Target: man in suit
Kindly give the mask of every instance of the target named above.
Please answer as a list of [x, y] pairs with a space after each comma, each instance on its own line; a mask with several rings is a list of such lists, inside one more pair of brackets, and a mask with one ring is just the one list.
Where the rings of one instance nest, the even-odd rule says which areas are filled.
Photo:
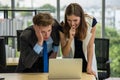
[[[33, 18], [33, 25], [27, 28], [21, 33], [20, 38], [20, 56], [19, 63], [17, 68], [17, 72], [44, 72], [44, 57], [43, 53], [44, 49], [43, 44], [45, 41], [47, 44], [47, 50], [46, 50], [48, 55], [47, 59], [51, 58], [55, 58], [57, 54], [59, 43], [59, 39], [58, 28], [56, 28], [60, 26], [53, 18], [49, 13], [40, 13], [36, 15]], [[45, 63], [49, 63], [49, 59], [48, 62]], [[45, 71], [48, 72], [48, 71], [49, 70]], [[48, 65], [47, 66], [48, 68]]]

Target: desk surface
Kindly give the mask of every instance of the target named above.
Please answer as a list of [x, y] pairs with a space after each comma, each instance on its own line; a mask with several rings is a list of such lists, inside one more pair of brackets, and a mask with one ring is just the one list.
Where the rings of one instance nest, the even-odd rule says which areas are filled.
[[[0, 77], [6, 78], [4, 79], [6, 80], [48, 80], [48, 73], [0, 73]], [[88, 75], [90, 74], [83, 73], [82, 75], [82, 79], [79, 80], [81, 80], [96, 80], [94, 76], [92, 75]], [[72, 80], [71, 78], [70, 80]], [[78, 80], [80, 79], [76, 79]], [[61, 79], [60, 78], [60, 80], [61, 80]], [[62, 78], [62, 80], [63, 80], [63, 79]], [[64, 78], [64, 80], [65, 80], [65, 79]], [[74, 78], [74, 80], [75, 80], [75, 79]]]

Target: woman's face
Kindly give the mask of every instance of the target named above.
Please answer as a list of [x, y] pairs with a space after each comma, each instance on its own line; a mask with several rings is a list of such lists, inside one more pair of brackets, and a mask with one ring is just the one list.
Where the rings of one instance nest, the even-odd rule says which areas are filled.
[[70, 27], [74, 27], [76, 30], [80, 24], [80, 17], [79, 16], [71, 15], [69, 16], [67, 16], [67, 21]]

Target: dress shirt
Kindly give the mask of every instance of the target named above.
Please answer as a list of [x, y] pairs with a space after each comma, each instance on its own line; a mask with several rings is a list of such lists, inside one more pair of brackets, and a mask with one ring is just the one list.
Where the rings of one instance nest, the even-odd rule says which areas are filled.
[[[51, 37], [47, 40], [46, 39], [47, 45], [47, 52], [51, 52], [49, 51], [53, 50], [53, 52], [57, 52], [58, 50], [58, 46], [54, 46], [56, 45], [53, 46], [53, 40]], [[36, 44], [33, 48], [35, 52], [41, 56], [43, 55], [43, 46], [40, 46], [37, 42]], [[41, 54], [41, 52], [42, 52], [42, 53]]]

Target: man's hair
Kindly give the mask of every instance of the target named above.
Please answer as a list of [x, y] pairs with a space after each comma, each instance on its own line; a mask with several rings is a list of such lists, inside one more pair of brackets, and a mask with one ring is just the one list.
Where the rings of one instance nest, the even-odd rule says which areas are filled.
[[33, 17], [33, 23], [34, 25], [43, 26], [53, 25], [54, 21], [53, 17], [49, 14], [51, 13], [40, 13], [36, 15]]

